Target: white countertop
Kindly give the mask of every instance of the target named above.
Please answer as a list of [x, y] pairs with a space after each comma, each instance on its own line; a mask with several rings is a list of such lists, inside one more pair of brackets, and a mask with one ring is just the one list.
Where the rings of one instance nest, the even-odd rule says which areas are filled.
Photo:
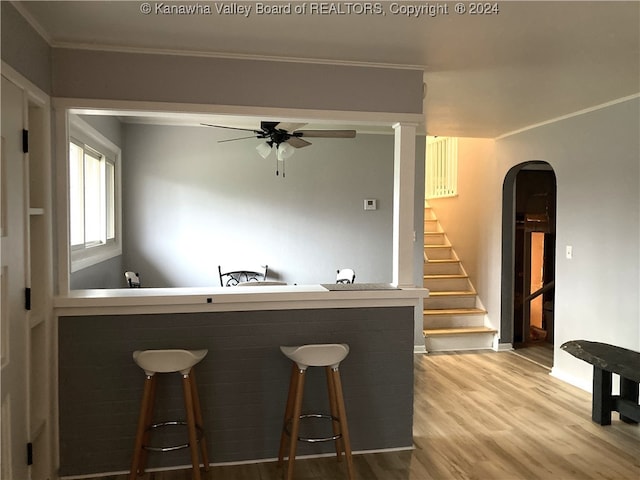
[[232, 311], [312, 308], [340, 308], [378, 306], [415, 306], [418, 300], [428, 296], [428, 289], [417, 287], [405, 287], [397, 288], [374, 283], [369, 290], [366, 284], [353, 284], [354, 289], [331, 291], [321, 285], [274, 285], [227, 287], [144, 288], [104, 289], [72, 290], [68, 295], [55, 296], [53, 304], [59, 315], [109, 314], [208, 311]]

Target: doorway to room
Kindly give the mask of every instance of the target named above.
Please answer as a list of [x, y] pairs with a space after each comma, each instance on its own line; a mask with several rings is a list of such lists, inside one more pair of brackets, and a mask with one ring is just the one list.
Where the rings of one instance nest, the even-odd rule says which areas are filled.
[[555, 282], [555, 262], [556, 248], [555, 233], [556, 201], [556, 179], [552, 167], [546, 162], [535, 161], [524, 163], [512, 168], [507, 175], [503, 187], [503, 258], [502, 341], [509, 341], [517, 353], [548, 368], [553, 366]]

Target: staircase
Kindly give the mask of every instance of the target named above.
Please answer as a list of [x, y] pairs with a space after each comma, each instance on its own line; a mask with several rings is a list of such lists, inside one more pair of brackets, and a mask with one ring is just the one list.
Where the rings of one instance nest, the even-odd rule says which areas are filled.
[[425, 204], [424, 247], [424, 275], [423, 285], [430, 290], [429, 297], [424, 299], [423, 324], [426, 350], [430, 352], [437, 351], [493, 349], [497, 331], [487, 324], [487, 312], [483, 309], [476, 292], [446, 235], [431, 208]]

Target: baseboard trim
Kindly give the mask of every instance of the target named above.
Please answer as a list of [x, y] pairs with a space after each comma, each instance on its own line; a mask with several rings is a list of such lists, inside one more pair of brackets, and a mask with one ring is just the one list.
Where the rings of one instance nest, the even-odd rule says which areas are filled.
[[568, 374], [559, 369], [555, 367], [550, 370], [550, 375], [560, 380], [576, 387], [587, 392], [592, 393], [592, 387], [593, 389], [592, 381], [587, 381]]
[[[103, 472], [88, 474], [64, 476], [60, 476], [58, 480], [77, 480], [98, 478], [105, 477], [110, 477], [129, 474], [129, 470], [109, 472]], [[275, 462], [279, 459], [277, 457], [269, 458], [231, 462], [209, 463], [210, 467], [245, 465], [259, 463], [266, 463]], [[352, 451], [352, 455], [383, 453], [406, 451], [410, 451], [415, 449], [413, 442], [410, 446], [386, 448], [380, 449]], [[192, 468], [191, 464], [184, 464], [186, 465], [156, 468], [147, 468], [145, 472], [163, 472], [179, 470], [184, 470]], [[305, 459], [335, 457], [335, 452], [307, 455], [296, 456], [296, 460]], [[285, 461], [289, 458], [285, 456]]]
[[514, 349], [512, 343], [498, 343], [497, 346], [496, 351], [500, 352], [503, 351], [511, 351]]

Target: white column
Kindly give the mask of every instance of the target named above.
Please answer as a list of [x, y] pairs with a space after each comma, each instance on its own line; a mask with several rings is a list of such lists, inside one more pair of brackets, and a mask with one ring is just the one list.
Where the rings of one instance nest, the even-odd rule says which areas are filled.
[[393, 283], [400, 287], [414, 286], [414, 275], [413, 254], [415, 239], [414, 217], [415, 193], [415, 160], [416, 124], [398, 123], [393, 126], [395, 133], [394, 156], [394, 193], [393, 216]]

